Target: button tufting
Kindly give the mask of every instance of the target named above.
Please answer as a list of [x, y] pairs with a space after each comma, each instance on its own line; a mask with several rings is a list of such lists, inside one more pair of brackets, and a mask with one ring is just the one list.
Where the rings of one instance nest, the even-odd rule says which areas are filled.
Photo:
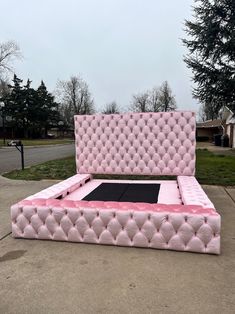
[[[220, 228], [220, 217], [213, 208], [200, 186], [191, 175], [194, 173], [195, 161], [195, 119], [193, 114], [188, 112], [176, 112], [172, 113], [143, 113], [123, 114], [121, 118], [117, 115], [88, 116], [84, 117], [80, 116], [75, 117], [76, 125], [76, 155], [79, 171], [107, 171], [107, 167], [112, 172], [154, 174], [184, 174], [177, 178], [183, 205], [175, 205], [171, 206], [160, 204], [151, 205], [143, 204], [118, 204], [116, 209], [113, 204], [100, 203], [101, 207], [97, 208], [97, 202], [61, 201], [53, 199], [53, 195], [65, 195], [74, 191], [80, 186], [84, 185], [87, 179], [92, 178], [88, 175], [78, 175], [68, 179], [57, 185], [37, 193], [37, 197], [23, 206], [17, 204], [11, 207], [12, 223], [12, 233], [14, 237], [48, 239], [77, 242], [86, 242], [171, 249], [203, 252], [219, 254]], [[195, 204], [195, 199], [199, 200], [200, 204]]]
[[[193, 130], [195, 123], [195, 117], [193, 113], [189, 112], [180, 113], [174, 112], [169, 114], [164, 113], [135, 113], [112, 116], [111, 115], [103, 116], [95, 115], [90, 118], [83, 119], [83, 116], [76, 116], [81, 124], [78, 132], [76, 132], [76, 156], [77, 168], [80, 173], [91, 173], [136, 174], [157, 175], [161, 174], [166, 175], [193, 175], [195, 167], [195, 130]], [[136, 159], [134, 153], [130, 148], [136, 149], [139, 159]], [[164, 162], [164, 165], [159, 165], [159, 155]], [[111, 148], [115, 148], [115, 151], [110, 155]], [[116, 164], [111, 166], [112, 160], [115, 160]], [[115, 158], [116, 154], [122, 157], [119, 159]], [[89, 142], [89, 138], [92, 138], [92, 146]], [[130, 164], [131, 159], [134, 163], [132, 167]], [[149, 165], [149, 157], [152, 162]], [[76, 130], [78, 129], [78, 124], [76, 124]], [[151, 153], [148, 152], [151, 147]]]

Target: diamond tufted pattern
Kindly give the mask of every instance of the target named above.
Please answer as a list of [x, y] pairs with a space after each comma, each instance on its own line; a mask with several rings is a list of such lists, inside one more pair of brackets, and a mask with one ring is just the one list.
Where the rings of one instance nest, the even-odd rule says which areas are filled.
[[[220, 216], [194, 177], [195, 167], [195, 117], [193, 112], [171, 112], [169, 113], [140, 113], [116, 115], [75, 116], [76, 150], [76, 158], [78, 174], [66, 180], [27, 198], [11, 207], [12, 233], [14, 237], [103, 244], [144, 247], [218, 254], [220, 253]], [[134, 174], [157, 175], [176, 175], [182, 203], [177, 205], [133, 203], [75, 201], [66, 199], [67, 195], [78, 189], [92, 179], [91, 175], [86, 173]]]
[[131, 174], [156, 175], [194, 175], [195, 169], [195, 114], [191, 112], [168, 112], [164, 113], [133, 113], [106, 115], [80, 115], [75, 116], [76, 155], [77, 173]]
[[36, 199], [34, 200], [25, 200], [13, 206], [11, 210], [13, 236], [29, 238], [59, 240], [65, 241], [94, 243], [155, 248], [165, 249], [219, 254], [220, 232], [220, 216], [212, 209], [204, 209], [200, 206], [162, 205], [106, 202], [64, 201], [54, 200]]
[[86, 184], [86, 182], [91, 180], [92, 176], [89, 174], [78, 174], [71, 177], [41, 191], [37, 193], [26, 198], [26, 200], [30, 200], [38, 198], [38, 199], [42, 198], [44, 199], [59, 198], [63, 198], [70, 193], [71, 193], [80, 187]]
[[178, 184], [183, 204], [188, 205], [200, 205], [205, 208], [214, 208], [213, 204], [209, 199], [196, 179], [195, 177], [191, 176], [178, 176], [177, 179]]

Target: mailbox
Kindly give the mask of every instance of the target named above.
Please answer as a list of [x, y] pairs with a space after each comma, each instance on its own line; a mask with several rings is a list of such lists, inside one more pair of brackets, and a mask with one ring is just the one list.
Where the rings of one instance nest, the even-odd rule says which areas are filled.
[[23, 171], [24, 169], [24, 147], [22, 142], [20, 141], [22, 140], [12, 140], [8, 142], [7, 145], [13, 147], [15, 147], [21, 154], [21, 165]]
[[10, 146], [22, 146], [22, 144], [21, 140], [12, 140], [8, 142], [7, 145]]

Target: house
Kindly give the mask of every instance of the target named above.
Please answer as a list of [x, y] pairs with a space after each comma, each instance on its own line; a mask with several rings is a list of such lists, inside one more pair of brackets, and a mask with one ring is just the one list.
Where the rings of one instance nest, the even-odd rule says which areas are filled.
[[214, 135], [219, 134], [223, 135], [223, 131], [222, 120], [220, 119], [216, 119], [214, 120], [210, 120], [203, 122], [201, 122], [197, 123], [196, 127], [197, 139], [199, 141], [213, 141], [214, 137]]
[[59, 138], [74, 138], [74, 130], [73, 128], [69, 128], [53, 127], [48, 130], [48, 137]]
[[11, 138], [12, 136], [12, 128], [7, 125], [6, 125], [6, 121], [4, 121], [5, 123], [3, 123], [3, 120], [2, 116], [0, 114], [0, 138]]
[[230, 109], [229, 108], [225, 106], [222, 113], [222, 117], [224, 126], [224, 134], [227, 134], [229, 138], [229, 147], [234, 148], [235, 148], [235, 111]]

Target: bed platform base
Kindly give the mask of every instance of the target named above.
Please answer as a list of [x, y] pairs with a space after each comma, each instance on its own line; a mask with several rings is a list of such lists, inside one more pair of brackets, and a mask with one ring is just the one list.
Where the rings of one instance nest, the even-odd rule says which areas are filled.
[[[163, 249], [204, 253], [220, 254], [220, 216], [194, 176], [195, 172], [195, 150], [196, 146], [195, 133], [196, 128], [195, 113], [187, 111], [158, 113], [133, 113], [102, 115], [85, 115], [75, 116], [75, 138], [77, 174], [72, 177], [24, 199], [11, 207], [12, 233], [15, 238], [23, 238], [78, 242], [159, 249]], [[165, 176], [177, 177], [177, 180], [152, 180], [146, 181], [124, 180], [109, 180], [93, 179], [92, 174], [126, 175]], [[140, 184], [137, 189], [133, 188], [133, 184]]]
[[178, 177], [178, 182], [182, 191], [186, 188], [184, 203], [190, 203], [193, 198], [192, 188], [201, 201], [201, 205], [157, 204], [118, 202], [87, 201], [81, 200], [74, 201], [66, 199], [68, 195], [91, 180], [91, 175], [76, 175], [36, 194], [12, 206], [11, 210], [12, 226], [12, 232], [14, 237], [18, 238], [41, 239], [60, 241], [81, 242], [89, 243], [152, 248], [216, 254], [220, 254], [220, 215], [215, 211], [206, 195], [194, 177]]

